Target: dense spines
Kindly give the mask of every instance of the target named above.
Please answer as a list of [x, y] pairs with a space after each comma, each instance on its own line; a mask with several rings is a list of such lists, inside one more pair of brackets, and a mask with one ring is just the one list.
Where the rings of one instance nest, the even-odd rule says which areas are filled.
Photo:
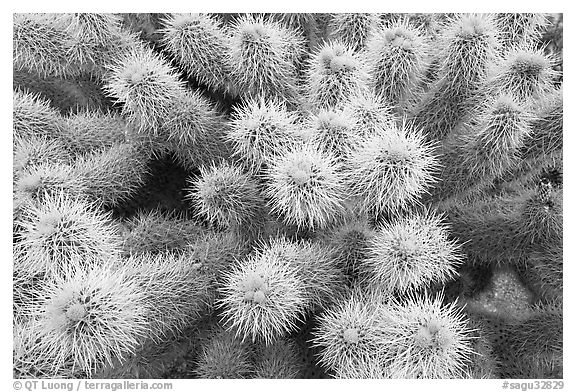
[[148, 253], [160, 253], [170, 251], [184, 251], [186, 247], [197, 239], [201, 234], [202, 230], [196, 222], [184, 218], [172, 213], [164, 213], [156, 209], [149, 211], [141, 211], [124, 223], [126, 230], [122, 236], [122, 246], [124, 254], [128, 255], [131, 254], [136, 255]]
[[524, 319], [519, 320], [507, 326], [507, 337], [506, 342], [512, 354], [511, 359], [522, 373], [516, 376], [523, 377], [535, 375], [540, 378], [562, 378], [563, 327], [562, 303], [551, 303], [551, 304], [535, 306], [530, 314]]
[[221, 290], [220, 306], [225, 324], [234, 329], [243, 340], [262, 341], [268, 344], [277, 338], [292, 332], [303, 317], [309, 302], [309, 297], [297, 266], [293, 265], [290, 261], [298, 256], [300, 251], [298, 246], [280, 238], [267, 246], [263, 246], [255, 252], [237, 263], [232, 270], [225, 274], [224, 284]]
[[503, 48], [508, 49], [517, 45], [535, 44], [544, 32], [544, 28], [549, 24], [545, 14], [535, 13], [499, 13], [494, 16], [496, 24], [500, 32]]
[[226, 158], [229, 153], [224, 143], [227, 126], [224, 122], [223, 117], [214, 104], [202, 95], [199, 90], [188, 91], [175, 98], [171, 109], [162, 127], [162, 134], [166, 136], [166, 144], [159, 143], [159, 149], [166, 148], [174, 153], [176, 161], [189, 170], [221, 158]]
[[183, 331], [200, 320], [208, 305], [210, 286], [209, 276], [200, 269], [200, 264], [191, 262], [186, 254], [175, 254], [167, 252], [154, 255], [148, 254], [136, 255], [128, 259], [125, 264], [133, 280], [144, 293], [144, 297], [149, 310], [147, 315], [148, 329], [147, 337], [156, 342]]
[[189, 189], [189, 197], [197, 208], [199, 215], [214, 224], [224, 227], [232, 228], [239, 231], [246, 230], [248, 226], [257, 228], [263, 224], [264, 210], [263, 212], [264, 201], [261, 196], [256, 181], [237, 166], [226, 163], [200, 168], [200, 178], [192, 183]]
[[345, 111], [341, 110], [322, 110], [318, 113], [310, 116], [302, 127], [301, 133], [303, 140], [316, 145], [325, 152], [333, 155], [340, 160], [344, 158], [354, 151], [359, 145], [361, 141], [361, 137], [357, 132], [357, 123], [354, 117]]
[[345, 275], [348, 283], [353, 284], [359, 277], [360, 267], [362, 262], [368, 255], [368, 247], [369, 241], [374, 237], [374, 231], [365, 219], [357, 219], [349, 222], [345, 222], [342, 226], [334, 228], [332, 232], [328, 234], [327, 242], [332, 250], [332, 256]]
[[347, 102], [343, 103], [343, 109], [346, 116], [350, 116], [355, 123], [355, 130], [358, 135], [363, 138], [368, 138], [389, 128], [397, 121], [393, 114], [392, 107], [386, 103], [383, 96], [370, 92], [354, 93]]
[[295, 114], [288, 111], [283, 103], [275, 100], [251, 99], [234, 111], [226, 137], [234, 147], [234, 155], [244, 162], [252, 172], [258, 173], [286, 148], [297, 141], [298, 133]]
[[57, 195], [62, 192], [67, 194], [72, 197], [82, 197], [85, 193], [85, 185], [81, 178], [74, 172], [73, 167], [67, 164], [51, 162], [32, 167], [21, 172], [14, 186], [14, 193], [23, 200], [34, 201], [42, 201], [45, 197]]
[[324, 228], [341, 214], [343, 207], [343, 180], [340, 171], [340, 165], [331, 154], [322, 153], [314, 144], [303, 144], [289, 149], [283, 154], [273, 161], [266, 174], [268, 182], [265, 192], [270, 199], [271, 213], [277, 213], [287, 224], [293, 224], [306, 229]]
[[337, 14], [332, 14], [329, 27], [330, 31], [330, 38], [341, 42], [348, 45], [356, 51], [364, 49], [368, 40], [377, 32], [380, 26], [379, 15], [366, 13], [341, 13]]
[[520, 47], [511, 49], [506, 53], [505, 57], [494, 65], [487, 82], [487, 87], [495, 94], [508, 94], [512, 96], [520, 102], [525, 102], [530, 103], [534, 100], [539, 100], [553, 89], [553, 83], [556, 76], [556, 72], [553, 67], [555, 60], [541, 49], [530, 47]]
[[118, 116], [110, 112], [106, 113], [97, 111], [83, 111], [66, 117], [65, 124], [61, 134], [61, 139], [74, 154], [83, 154], [108, 148], [126, 141], [127, 131], [124, 121]]
[[52, 138], [57, 138], [61, 133], [64, 126], [64, 121], [56, 109], [50, 106], [49, 102], [35, 94], [16, 90], [13, 94], [13, 132], [15, 136], [26, 138], [32, 136]]
[[441, 181], [433, 192], [438, 195], [449, 195], [453, 197], [462, 193], [475, 193], [491, 186], [495, 180], [514, 168], [520, 162], [521, 150], [525, 141], [529, 140], [532, 122], [534, 117], [526, 106], [519, 103], [514, 97], [507, 95], [499, 95], [498, 97], [486, 103], [483, 112], [474, 118], [474, 124], [461, 133], [459, 142], [447, 143], [445, 147], [446, 153], [443, 157], [444, 165], [443, 170], [440, 176]]
[[15, 69], [24, 69], [35, 73], [42, 77], [55, 76], [70, 76], [78, 73], [77, 63], [71, 63], [69, 58], [70, 42], [63, 25], [59, 20], [59, 14], [13, 14], [13, 56]]
[[526, 269], [523, 274], [527, 280], [527, 284], [537, 295], [542, 301], [549, 302], [562, 302], [563, 296], [563, 250], [554, 244], [539, 252], [536, 252], [528, 257]]
[[406, 104], [405, 100], [415, 96], [423, 79], [426, 66], [426, 58], [427, 48], [425, 40], [418, 29], [412, 27], [405, 21], [397, 22], [383, 30], [369, 40], [367, 44], [367, 61], [372, 79], [371, 84], [376, 92], [383, 96], [388, 104], [401, 107]]
[[376, 295], [357, 291], [353, 291], [349, 297], [321, 314], [318, 327], [314, 332], [313, 345], [321, 348], [319, 355], [319, 361], [323, 366], [336, 372], [347, 372], [351, 369], [369, 366], [375, 362], [379, 362], [386, 346], [387, 338], [386, 334], [387, 322], [384, 298], [380, 304]]
[[296, 81], [296, 73], [295, 60], [301, 53], [303, 49], [303, 43], [300, 37], [293, 31], [272, 20], [250, 15], [239, 17], [231, 28], [232, 33], [230, 51], [230, 63], [232, 67], [232, 73], [242, 94], [254, 98], [271, 98], [282, 99], [295, 104], [298, 99]]
[[402, 218], [392, 223], [385, 224], [377, 230], [373, 237], [368, 240], [366, 253], [367, 257], [359, 263], [360, 274], [367, 284], [375, 286], [392, 293], [404, 294], [410, 291], [422, 289], [436, 283], [444, 284], [457, 276], [457, 268], [463, 261], [463, 256], [460, 245], [449, 239], [449, 234], [447, 228], [442, 222], [442, 217], [430, 212], [426, 212], [422, 215], [413, 215]]
[[105, 89], [111, 97], [123, 104], [122, 113], [128, 121], [136, 127], [140, 133], [156, 138], [160, 133], [162, 123], [169, 114], [174, 101], [184, 90], [184, 84], [180, 79], [175, 70], [171, 67], [159, 56], [143, 45], [137, 45], [116, 59], [110, 67], [110, 73]]
[[452, 20], [441, 37], [436, 42], [438, 56], [436, 60], [440, 67], [438, 76], [431, 89], [416, 108], [416, 119], [421, 126], [426, 128], [428, 138], [433, 140], [442, 139], [454, 129], [473, 107], [484, 84], [488, 75], [489, 68], [498, 58], [498, 52], [500, 45], [497, 31], [494, 25], [493, 17], [487, 14], [464, 15]]
[[253, 378], [270, 379], [298, 379], [302, 371], [302, 366], [299, 362], [298, 352], [296, 347], [292, 341], [288, 339], [279, 339], [270, 345], [262, 345], [256, 349], [255, 357], [256, 361], [254, 368]]
[[117, 54], [128, 48], [134, 41], [130, 36], [121, 31], [121, 19], [118, 15], [107, 13], [72, 13], [59, 15], [58, 20], [67, 36], [68, 47], [67, 54], [71, 63], [78, 64], [82, 72], [89, 73], [101, 78], [106, 74], [106, 68]]
[[541, 102], [541, 106], [536, 112], [536, 117], [532, 123], [530, 137], [524, 143], [520, 151], [522, 159], [522, 168], [535, 170], [551, 160], [554, 160], [555, 155], [561, 155], [563, 147], [563, 86], [542, 98]]
[[471, 338], [467, 320], [455, 303], [444, 305], [442, 297], [438, 296], [434, 298], [411, 296], [405, 302], [392, 304], [390, 315], [393, 320], [390, 324], [388, 337], [390, 344], [387, 348], [387, 369], [391, 378], [461, 378], [473, 354]]
[[238, 379], [249, 378], [254, 371], [252, 361], [252, 349], [248, 343], [244, 342], [231, 332], [222, 330], [214, 332], [212, 337], [206, 342], [201, 352], [197, 361], [197, 366], [194, 372], [197, 377], [203, 379]]
[[520, 226], [523, 236], [528, 243], [536, 243], [549, 246], [555, 243], [558, 247], [562, 243], [563, 231], [563, 199], [562, 190], [554, 189], [549, 182], [544, 182], [539, 184], [537, 189], [527, 193], [526, 198], [521, 208], [521, 213]]
[[21, 221], [19, 221], [22, 231], [19, 235], [21, 240], [14, 246], [22, 251], [22, 258], [14, 261], [18, 270], [25, 271], [31, 275], [52, 275], [63, 271], [74, 262], [104, 264], [119, 255], [120, 243], [118, 232], [111, 219], [110, 214], [99, 211], [96, 205], [77, 199], [72, 198], [63, 193], [52, 195], [45, 195], [41, 203], [29, 203], [23, 208]]
[[394, 125], [366, 139], [358, 150], [350, 158], [347, 163], [346, 172], [348, 176], [347, 185], [351, 195], [357, 197], [357, 202], [360, 210], [372, 216], [382, 214], [394, 214], [408, 207], [415, 202], [422, 193], [426, 192], [435, 179], [434, 175], [437, 169], [437, 160], [433, 154], [431, 144], [424, 142], [422, 135], [416, 130], [404, 123], [399, 129]]
[[207, 14], [173, 14], [164, 20], [163, 42], [167, 50], [174, 59], [187, 73], [212, 90], [236, 94], [231, 78], [230, 49], [230, 43], [228, 37], [217, 19]]
[[51, 371], [58, 375], [63, 368], [78, 376], [89, 376], [99, 367], [117, 358], [122, 358], [134, 351], [139, 341], [148, 331], [146, 318], [149, 304], [145, 300], [144, 294], [126, 274], [125, 270], [104, 266], [87, 271], [75, 268], [69, 270], [63, 275], [56, 275], [42, 288], [45, 299], [38, 310], [37, 341], [33, 351], [39, 356], [48, 355], [51, 361]]
[[13, 153], [13, 179], [16, 180], [22, 172], [30, 171], [34, 168], [42, 165], [51, 163], [64, 164], [70, 163], [72, 158], [71, 155], [62, 142], [57, 139], [49, 139], [45, 137], [30, 136], [26, 138], [15, 136], [13, 142], [14, 146]]
[[329, 108], [344, 104], [352, 95], [368, 91], [368, 82], [369, 76], [366, 66], [361, 58], [348, 46], [340, 42], [325, 42], [313, 55], [308, 61], [307, 74], [307, 91], [309, 102], [319, 108]]
[[77, 158], [73, 169], [83, 184], [84, 194], [89, 198], [110, 207], [116, 206], [130, 198], [144, 182], [146, 177], [149, 158], [148, 154], [138, 147], [128, 143], [114, 145], [108, 149], [91, 153]]

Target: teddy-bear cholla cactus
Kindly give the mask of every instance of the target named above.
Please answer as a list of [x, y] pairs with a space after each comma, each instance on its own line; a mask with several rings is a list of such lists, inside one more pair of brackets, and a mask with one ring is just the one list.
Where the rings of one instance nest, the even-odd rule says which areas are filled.
[[72, 160], [71, 156], [65, 145], [59, 139], [51, 139], [44, 137], [31, 136], [26, 138], [14, 136], [13, 145], [14, 143], [13, 154], [13, 177], [15, 181], [18, 178], [21, 172], [33, 170], [34, 168], [42, 165], [51, 163], [66, 164]]
[[157, 209], [149, 211], [141, 211], [124, 223], [126, 229], [122, 236], [122, 249], [125, 255], [133, 254], [158, 253], [166, 251], [182, 251], [203, 232], [196, 222], [187, 219], [174, 213], [164, 213]]
[[317, 328], [314, 332], [313, 345], [320, 347], [319, 362], [324, 366], [336, 372], [346, 372], [350, 369], [361, 367], [369, 367], [371, 363], [378, 362], [385, 349], [387, 321], [384, 300], [380, 298], [374, 293], [365, 293], [356, 289], [344, 300], [330, 308], [321, 314]]
[[426, 210], [422, 215], [416, 214], [402, 218], [392, 223], [387, 223], [378, 229], [373, 237], [368, 240], [366, 259], [359, 262], [360, 273], [368, 285], [379, 286], [382, 290], [404, 294], [409, 291], [424, 288], [435, 283], [445, 283], [457, 275], [457, 267], [463, 262], [463, 255], [458, 244], [448, 238], [449, 234], [447, 229], [442, 223], [442, 217]]
[[121, 358], [133, 352], [139, 341], [147, 332], [147, 314], [149, 306], [145, 298], [145, 293], [132, 281], [128, 277], [125, 270], [103, 265], [89, 270], [78, 268], [71, 268], [63, 274], [57, 274], [42, 287], [45, 300], [37, 310], [37, 343], [32, 349], [40, 359], [51, 359], [51, 374], [58, 374], [64, 367], [77, 376], [89, 377], [97, 367], [109, 362], [114, 358]]
[[157, 342], [170, 335], [184, 330], [199, 320], [208, 303], [210, 285], [209, 275], [200, 269], [201, 264], [192, 262], [187, 254], [160, 253], [155, 255], [145, 254], [133, 256], [126, 261], [126, 267], [130, 273], [131, 277], [145, 294], [145, 299], [149, 309], [147, 316], [148, 326], [148, 337]]
[[117, 144], [120, 144], [126, 141], [127, 132], [126, 125], [120, 116], [114, 114], [109, 112], [89, 111], [85, 110], [69, 116], [65, 118], [65, 126], [61, 133], [60, 138], [74, 154], [80, 155], [98, 150], [107, 149]]
[[15, 261], [15, 268], [33, 275], [53, 274], [65, 271], [71, 263], [104, 263], [118, 255], [120, 242], [118, 233], [111, 219], [110, 214], [101, 212], [94, 204], [70, 197], [64, 193], [44, 196], [41, 203], [28, 203], [24, 208], [19, 225], [24, 229], [20, 234], [20, 240], [15, 244], [15, 248], [22, 248], [22, 258]]
[[529, 192], [522, 206], [521, 215], [521, 229], [526, 239], [527, 243], [537, 243], [545, 245], [556, 244], [560, 247], [563, 235], [563, 203], [562, 190], [554, 189], [549, 182], [543, 182], [538, 185], [537, 189]]
[[462, 193], [474, 194], [491, 185], [494, 180], [504, 175], [520, 161], [520, 151], [525, 141], [529, 139], [531, 130], [530, 125], [534, 117], [526, 106], [517, 102], [514, 97], [507, 95], [501, 95], [485, 103], [483, 111], [473, 119], [475, 124], [467, 128], [444, 145], [443, 166], [438, 186], [434, 189], [433, 194], [441, 198], [449, 195], [453, 197]]
[[194, 371], [198, 378], [207, 379], [237, 379], [248, 378], [254, 372], [251, 358], [253, 354], [249, 343], [244, 342], [240, 339], [232, 332], [224, 330], [212, 331], [212, 335], [202, 349], [197, 362], [197, 367]]
[[330, 38], [334, 40], [338, 40], [343, 43], [358, 51], [365, 48], [367, 42], [376, 32], [380, 26], [379, 15], [366, 13], [340, 13], [338, 14], [332, 14], [329, 27], [330, 31]]
[[78, 63], [70, 61], [69, 52], [71, 44], [70, 37], [66, 32], [58, 14], [13, 14], [13, 56], [15, 69], [24, 69], [37, 74], [42, 77], [55, 76], [71, 76], [79, 73]]
[[73, 169], [84, 185], [84, 194], [93, 201], [98, 201], [107, 206], [115, 206], [128, 199], [145, 181], [149, 156], [137, 146], [127, 143], [112, 146], [108, 150], [99, 151], [79, 157], [75, 163]]
[[163, 30], [163, 42], [167, 50], [178, 64], [190, 75], [195, 77], [198, 81], [214, 91], [220, 91], [234, 94], [234, 88], [231, 80], [232, 66], [230, 62], [230, 41], [218, 19], [206, 14], [172, 14], [163, 21], [165, 26]]
[[344, 104], [353, 94], [357, 94], [361, 92], [368, 91], [368, 84], [369, 75], [363, 60], [347, 45], [338, 41], [324, 43], [308, 61], [307, 76], [307, 92], [310, 103], [319, 108], [329, 108]]
[[429, 91], [415, 109], [417, 121], [422, 127], [426, 127], [427, 137], [433, 140], [442, 139], [454, 129], [463, 118], [473, 108], [486, 79], [490, 65], [498, 59], [498, 52], [500, 45], [496, 28], [492, 16], [487, 13], [477, 15], [464, 15], [454, 18], [448, 26], [442, 36], [435, 41], [435, 48], [440, 66], [439, 75]]
[[236, 82], [238, 89], [244, 95], [256, 98], [273, 98], [282, 99], [295, 104], [298, 99], [296, 80], [297, 76], [295, 62], [303, 50], [303, 42], [297, 33], [270, 19], [265, 19], [259, 16], [247, 15], [239, 18], [231, 28], [232, 34], [230, 48], [230, 57], [229, 61], [232, 67], [232, 75]]
[[376, 92], [383, 96], [388, 104], [401, 107], [405, 105], [407, 99], [414, 98], [422, 81], [426, 67], [427, 44], [419, 30], [410, 26], [407, 21], [399, 21], [383, 30], [370, 39], [367, 44], [367, 61], [371, 78], [371, 84]]
[[509, 49], [515, 46], [529, 44], [534, 44], [541, 35], [544, 29], [549, 23], [545, 14], [533, 13], [499, 13], [495, 15], [495, 22], [499, 30], [504, 49]]
[[350, 158], [346, 163], [347, 185], [351, 195], [356, 196], [358, 205], [361, 211], [370, 214], [394, 214], [408, 207], [416, 201], [421, 194], [427, 190], [435, 179], [434, 175], [437, 168], [437, 159], [433, 154], [431, 144], [424, 142], [423, 135], [404, 122], [399, 128], [392, 124], [387, 128], [366, 139], [361, 146]]
[[473, 352], [467, 320], [455, 303], [444, 305], [442, 296], [432, 298], [425, 296], [410, 296], [404, 302], [391, 304], [389, 314], [392, 319], [388, 326], [388, 344], [386, 350], [386, 366], [390, 378], [461, 378]]
[[240, 167], [226, 163], [223, 163], [217, 166], [201, 167], [199, 179], [192, 182], [189, 191], [189, 196], [193, 203], [198, 209], [198, 214], [214, 224], [239, 230], [246, 230], [247, 226], [256, 227], [263, 225], [263, 212], [264, 201], [260, 195], [257, 184], [254, 179], [242, 171]]
[[273, 161], [266, 174], [268, 182], [265, 192], [270, 199], [271, 212], [279, 215], [286, 223], [296, 225], [300, 228], [310, 229], [323, 228], [336, 219], [343, 209], [343, 180], [339, 169], [340, 165], [332, 154], [324, 153], [315, 145], [308, 143], [295, 146]]
[[393, 109], [390, 105], [386, 103], [384, 97], [371, 91], [365, 92], [355, 93], [342, 105], [345, 116], [349, 116], [355, 123], [355, 132], [363, 138], [368, 138], [391, 127], [397, 121], [393, 114]]
[[32, 136], [55, 138], [60, 135], [64, 126], [64, 120], [60, 115], [56, 109], [51, 106], [49, 102], [38, 95], [23, 91], [17, 90], [13, 92], [13, 132], [15, 136], [24, 138]]
[[317, 114], [310, 116], [302, 127], [301, 134], [303, 140], [316, 145], [322, 150], [327, 153], [333, 154], [337, 159], [341, 160], [356, 149], [361, 144], [361, 137], [357, 131], [357, 123], [354, 117], [345, 111], [337, 109], [322, 110]]
[[184, 85], [175, 70], [171, 67], [158, 55], [144, 45], [137, 45], [116, 59], [110, 67], [111, 68], [108, 82], [105, 87], [108, 94], [119, 102], [123, 104], [122, 113], [130, 124], [134, 125], [140, 133], [156, 138], [160, 133], [162, 123], [168, 116], [175, 99], [183, 93]]
[[260, 173], [261, 169], [267, 167], [271, 160], [280, 155], [283, 150], [298, 140], [298, 128], [296, 124], [297, 118], [295, 114], [287, 110], [284, 104], [276, 100], [250, 99], [244, 105], [237, 107], [232, 116], [229, 129], [225, 138], [233, 145], [234, 151], [233, 155], [243, 161], [249, 169], [255, 173]]
[[298, 378], [302, 370], [302, 368], [295, 344], [290, 339], [280, 338], [270, 345], [261, 345], [257, 347], [255, 355], [257, 359], [254, 371], [253, 378], [272, 379], [294, 379]]
[[226, 273], [221, 291], [220, 303], [224, 322], [236, 331], [241, 338], [256, 341], [264, 341], [267, 345], [275, 339], [293, 331], [300, 320], [302, 320], [310, 300], [305, 284], [301, 278], [299, 268], [289, 261], [298, 257], [299, 247], [284, 240], [279, 240], [262, 247], [246, 258], [236, 263], [232, 270]]
[[520, 102], [532, 103], [532, 100], [539, 100], [553, 89], [553, 82], [556, 76], [556, 72], [553, 68], [555, 60], [550, 55], [546, 55], [543, 50], [535, 47], [525, 46], [527, 47], [517, 47], [508, 51], [503, 59], [496, 63], [491, 71], [487, 82], [487, 86], [493, 94], [508, 94], [512, 96]]

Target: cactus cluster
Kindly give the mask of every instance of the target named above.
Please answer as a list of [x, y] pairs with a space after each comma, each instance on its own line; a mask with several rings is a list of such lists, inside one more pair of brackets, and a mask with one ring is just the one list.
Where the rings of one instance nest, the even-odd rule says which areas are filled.
[[544, 41], [562, 16], [554, 14], [126, 14], [13, 14], [13, 375], [18, 378], [562, 378], [563, 228], [563, 100], [561, 47]]

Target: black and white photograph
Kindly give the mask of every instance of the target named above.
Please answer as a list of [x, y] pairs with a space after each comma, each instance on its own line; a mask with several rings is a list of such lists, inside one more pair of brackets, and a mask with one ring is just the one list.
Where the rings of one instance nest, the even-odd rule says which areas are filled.
[[[485, 390], [571, 389], [564, 381], [563, 253], [563, 25], [564, 13], [499, 12], [387, 12], [383, 3], [379, 12], [210, 13], [16, 12], [12, 13], [12, 262], [4, 275], [12, 278], [12, 378], [5, 390], [194, 390], [202, 379], [276, 379], [274, 385], [296, 388], [278, 379], [322, 379], [371, 380], [374, 390], [396, 389], [413, 379], [461, 379]], [[423, 388], [437, 390], [439, 384], [419, 384]], [[340, 384], [313, 384], [325, 389]]]

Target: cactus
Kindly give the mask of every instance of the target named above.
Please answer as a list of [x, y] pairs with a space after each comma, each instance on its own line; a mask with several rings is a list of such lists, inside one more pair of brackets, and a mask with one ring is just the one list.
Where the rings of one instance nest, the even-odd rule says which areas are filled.
[[406, 301], [392, 305], [391, 316], [394, 320], [391, 324], [389, 333], [390, 345], [387, 352], [388, 371], [391, 378], [460, 378], [473, 353], [470, 333], [466, 318], [457, 307], [455, 303], [443, 305], [443, 299], [440, 295], [434, 298], [411, 296]]
[[15, 378], [507, 378], [562, 378], [563, 226], [563, 79], [561, 14], [270, 14], [139, 14], [59, 13], [13, 15], [13, 374]]
[[194, 241], [196, 237], [201, 235], [202, 230], [195, 222], [176, 215], [175, 213], [162, 213], [159, 209], [145, 212], [141, 211], [131, 218], [125, 223], [126, 229], [122, 236], [122, 246], [124, 254], [142, 255], [148, 253], [159, 253], [169, 251], [184, 251], [188, 245]]
[[366, 280], [368, 285], [373, 285], [389, 291], [403, 294], [410, 291], [423, 288], [433, 283], [445, 283], [456, 276], [457, 267], [464, 261], [460, 246], [448, 237], [448, 230], [442, 223], [442, 217], [426, 210], [422, 215], [407, 216], [392, 223], [383, 225], [368, 242], [366, 259], [359, 262], [360, 275]]
[[385, 350], [387, 318], [385, 304], [379, 303], [374, 294], [355, 291], [349, 297], [321, 315], [318, 328], [314, 332], [313, 345], [321, 347], [320, 358], [320, 363], [324, 366], [337, 372], [346, 372], [352, 369], [367, 367], [371, 363], [379, 361]]
[[31, 136], [27, 138], [17, 137], [14, 138], [13, 164], [13, 177], [16, 180], [22, 172], [28, 172], [39, 166], [52, 163], [63, 164], [68, 164], [72, 159], [64, 144], [59, 139], [49, 139], [44, 137]]
[[305, 144], [290, 149], [272, 163], [265, 176], [270, 180], [265, 192], [272, 202], [270, 212], [279, 214], [286, 223], [296, 225], [300, 228], [314, 229], [318, 227], [323, 229], [342, 212], [343, 186], [343, 181], [339, 171], [339, 165], [332, 155], [322, 153], [317, 147], [311, 144]]
[[105, 264], [111, 259], [118, 256], [120, 247], [120, 240], [118, 232], [111, 219], [110, 214], [99, 211], [94, 204], [73, 198], [63, 193], [52, 195], [46, 195], [39, 204], [31, 203], [25, 205], [21, 220], [17, 223], [24, 229], [19, 235], [22, 239], [14, 245], [18, 249], [22, 249], [22, 258], [14, 261], [16, 268], [21, 271], [26, 271], [32, 275], [51, 275], [65, 271], [71, 263], [90, 263]]
[[427, 44], [418, 29], [413, 28], [407, 21], [399, 21], [388, 27], [371, 38], [367, 44], [367, 53], [369, 68], [372, 78], [372, 85], [375, 91], [382, 95], [390, 105], [401, 107], [406, 106], [407, 100], [414, 99], [424, 76], [426, 65]]
[[257, 173], [267, 166], [272, 159], [280, 154], [282, 150], [297, 140], [298, 130], [296, 123], [296, 116], [286, 110], [286, 106], [278, 101], [262, 99], [258, 100], [248, 100], [244, 105], [237, 107], [230, 122], [230, 128], [225, 138], [234, 146], [234, 155], [242, 159], [253, 172]]
[[439, 75], [430, 90], [415, 109], [417, 123], [427, 130], [427, 137], [432, 140], [441, 140], [455, 128], [475, 104], [488, 75], [490, 65], [498, 59], [498, 53], [500, 46], [498, 39], [498, 33], [492, 16], [488, 14], [466, 15], [457, 17], [452, 20], [444, 33], [436, 42], [437, 60], [440, 65]]
[[368, 80], [369, 76], [366, 66], [357, 54], [347, 45], [338, 41], [324, 43], [308, 61], [307, 78], [308, 98], [310, 102], [320, 108], [326, 108], [335, 107], [344, 103], [354, 94], [368, 91]]
[[240, 261], [233, 269], [225, 274], [225, 283], [221, 289], [222, 295], [219, 301], [225, 324], [236, 330], [238, 335], [244, 340], [263, 341], [267, 344], [271, 343], [274, 339], [282, 336], [294, 330], [298, 322], [303, 318], [309, 299], [306, 287], [299, 274], [299, 268], [289, 261], [298, 257], [299, 249], [297, 245], [289, 243], [285, 240], [276, 240], [267, 246], [263, 246], [244, 260]]
[[235, 94], [234, 86], [231, 79], [232, 67], [230, 60], [230, 42], [218, 20], [210, 15], [202, 14], [173, 14], [163, 21], [165, 26], [162, 31], [164, 44], [167, 50], [178, 64], [180, 64], [187, 73], [212, 90]]
[[251, 354], [250, 346], [237, 338], [233, 333], [226, 331], [216, 331], [203, 348], [198, 360], [198, 364], [195, 372], [198, 378], [207, 379], [231, 379], [248, 378], [254, 371], [250, 360]]
[[331, 31], [330, 38], [341, 42], [351, 47], [356, 51], [364, 49], [368, 40], [375, 34], [379, 27], [379, 14], [342, 13], [340, 14], [333, 14], [330, 23], [329, 28]]
[[392, 125], [384, 131], [365, 139], [360, 148], [350, 158], [347, 163], [348, 187], [352, 195], [357, 197], [360, 210], [365, 213], [378, 215], [383, 213], [394, 214], [408, 207], [417, 200], [420, 195], [425, 192], [435, 179], [434, 175], [437, 168], [437, 161], [429, 143], [424, 142], [422, 135], [416, 130], [410, 128], [408, 124], [404, 123], [400, 128]]
[[192, 186], [189, 191], [189, 196], [193, 203], [198, 209], [198, 214], [213, 223], [225, 227], [230, 227], [238, 229], [243, 228], [247, 225], [252, 225], [256, 229], [263, 224], [263, 206], [264, 202], [261, 197], [256, 182], [239, 168], [225, 163], [221, 165], [201, 168], [201, 177], [197, 182], [192, 182]]
[[108, 150], [98, 151], [78, 158], [75, 163], [73, 169], [84, 185], [84, 193], [88, 198], [99, 201], [106, 206], [115, 206], [126, 200], [144, 183], [149, 157], [137, 147], [127, 143], [112, 146]]
[[495, 21], [501, 33], [501, 38], [504, 48], [509, 48], [520, 45], [533, 44], [542, 33], [544, 28], [549, 22], [547, 21], [546, 14], [528, 13], [499, 13], [495, 15]]
[[79, 376], [83, 375], [90, 376], [97, 367], [116, 358], [122, 358], [135, 350], [139, 340], [148, 332], [146, 319], [148, 307], [142, 291], [128, 279], [124, 270], [112, 269], [109, 265], [89, 270], [73, 268], [64, 275], [57, 275], [43, 287], [45, 301], [37, 311], [38, 319], [35, 330], [38, 339], [33, 351], [44, 361], [47, 355], [51, 359], [50, 373], [58, 375], [63, 369]]
[[349, 115], [349, 113], [343, 110], [321, 110], [318, 114], [312, 115], [308, 118], [301, 131], [301, 136], [303, 140], [317, 146], [326, 153], [333, 154], [338, 160], [342, 160], [355, 150], [361, 144], [361, 138], [356, 131], [357, 124], [354, 118]]
[[120, 117], [111, 113], [104, 113], [93, 111], [83, 111], [70, 116], [65, 119], [65, 125], [60, 138], [66, 144], [70, 150], [79, 155], [110, 148], [115, 145], [120, 144], [126, 141], [127, 132], [125, 124]]
[[282, 99], [295, 104], [297, 100], [296, 72], [295, 61], [303, 50], [303, 42], [296, 32], [292, 31], [273, 20], [247, 15], [239, 18], [231, 28], [232, 32], [229, 61], [232, 66], [232, 74], [236, 81], [236, 85], [243, 95], [255, 98], [271, 98]]
[[273, 379], [294, 379], [298, 378], [301, 371], [301, 365], [298, 361], [298, 357], [295, 346], [290, 340], [284, 339], [280, 339], [268, 346], [259, 347], [256, 354], [258, 359], [257, 364], [254, 369], [254, 378]]
[[529, 102], [532, 100], [537, 100], [552, 90], [556, 73], [553, 68], [554, 66], [554, 59], [550, 56], [545, 54], [543, 50], [532, 47], [521, 47], [509, 50], [503, 60], [495, 64], [487, 82], [488, 88], [497, 93], [502, 93], [509, 94], [520, 102]]
[[60, 135], [64, 126], [64, 121], [59, 114], [56, 109], [50, 106], [50, 103], [38, 95], [27, 92], [17, 91], [13, 91], [13, 127], [14, 135], [20, 137], [25, 138], [33, 136], [41, 137], [56, 138]]
[[105, 87], [108, 94], [119, 102], [123, 104], [122, 113], [140, 132], [153, 137], [159, 136], [162, 122], [169, 114], [174, 100], [183, 92], [183, 83], [175, 71], [150, 49], [141, 45], [133, 48], [115, 61], [111, 67], [109, 80]]

